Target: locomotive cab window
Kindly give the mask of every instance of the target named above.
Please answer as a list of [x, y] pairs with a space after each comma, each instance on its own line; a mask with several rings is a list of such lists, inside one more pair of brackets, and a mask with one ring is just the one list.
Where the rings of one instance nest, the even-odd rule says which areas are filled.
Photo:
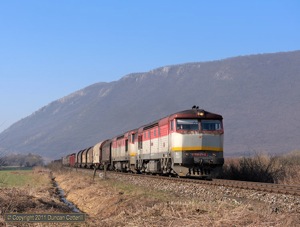
[[215, 131], [220, 130], [222, 129], [222, 125], [220, 120], [202, 120], [201, 122], [201, 126], [202, 130], [207, 131]]
[[177, 119], [176, 122], [176, 129], [178, 130], [182, 130], [195, 131], [199, 130], [199, 124], [197, 119]]

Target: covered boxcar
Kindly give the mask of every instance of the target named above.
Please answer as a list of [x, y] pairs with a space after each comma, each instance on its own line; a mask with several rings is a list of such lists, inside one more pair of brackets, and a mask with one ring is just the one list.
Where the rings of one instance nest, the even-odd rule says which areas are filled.
[[105, 140], [101, 146], [100, 152], [101, 154], [101, 162], [100, 169], [103, 169], [106, 165], [107, 169], [113, 169], [113, 166], [111, 164], [111, 154], [112, 140]]
[[74, 167], [75, 165], [76, 154], [74, 153], [73, 153], [69, 155], [69, 166]]
[[81, 168], [86, 168], [87, 166], [87, 152], [89, 148], [85, 149], [84, 149], [81, 155]]
[[93, 166], [93, 147], [91, 147], [87, 149], [86, 158], [86, 167], [89, 168], [93, 168], [94, 164]]
[[104, 164], [110, 163], [110, 148], [107, 149], [107, 145], [106, 146], [105, 154], [103, 151], [103, 148], [105, 144], [107, 144], [108, 140], [107, 140], [97, 143], [93, 148], [93, 164], [96, 168], [100, 169], [104, 169]]
[[100, 151], [100, 147], [103, 142], [101, 142], [97, 143], [94, 147], [93, 145], [93, 165], [97, 168], [101, 167], [100, 166], [100, 160], [101, 156]]
[[84, 150], [80, 150], [77, 154], [77, 167], [81, 168], [82, 166], [82, 154]]

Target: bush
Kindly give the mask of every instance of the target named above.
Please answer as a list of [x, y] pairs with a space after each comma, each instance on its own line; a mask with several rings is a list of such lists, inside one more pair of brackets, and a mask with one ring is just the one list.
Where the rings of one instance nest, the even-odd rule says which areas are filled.
[[272, 183], [276, 183], [280, 180], [284, 178], [285, 174], [284, 168], [281, 162], [279, 157], [275, 156], [262, 155], [258, 154], [253, 157], [245, 157], [236, 159], [232, 159], [226, 162], [224, 166], [221, 174], [221, 178], [226, 179], [248, 181], [261, 182]]

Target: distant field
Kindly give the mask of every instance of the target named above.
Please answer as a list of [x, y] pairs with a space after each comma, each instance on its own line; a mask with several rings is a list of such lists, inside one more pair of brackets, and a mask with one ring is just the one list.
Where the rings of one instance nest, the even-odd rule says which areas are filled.
[[11, 166], [6, 166], [4, 167], [0, 167], [0, 172], [6, 170], [31, 170], [34, 168], [32, 167], [25, 167]]
[[43, 175], [34, 174], [34, 170], [31, 168], [10, 167], [9, 167], [0, 170], [0, 187], [22, 187], [26, 186], [35, 187], [42, 186], [48, 184], [49, 184], [49, 180], [47, 176]]

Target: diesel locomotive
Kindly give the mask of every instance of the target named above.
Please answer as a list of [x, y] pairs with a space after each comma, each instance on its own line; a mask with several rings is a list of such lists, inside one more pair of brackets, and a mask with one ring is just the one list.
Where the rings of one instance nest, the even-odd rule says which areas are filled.
[[143, 173], [183, 176], [190, 176], [211, 177], [218, 174], [224, 162], [223, 153], [224, 130], [223, 125], [223, 118], [221, 115], [209, 112], [194, 106], [192, 109], [176, 112], [161, 119], [135, 129], [126, 132], [113, 138], [102, 141], [91, 147], [69, 155], [63, 158], [63, 165], [81, 168], [95, 168], [126, 172]]

